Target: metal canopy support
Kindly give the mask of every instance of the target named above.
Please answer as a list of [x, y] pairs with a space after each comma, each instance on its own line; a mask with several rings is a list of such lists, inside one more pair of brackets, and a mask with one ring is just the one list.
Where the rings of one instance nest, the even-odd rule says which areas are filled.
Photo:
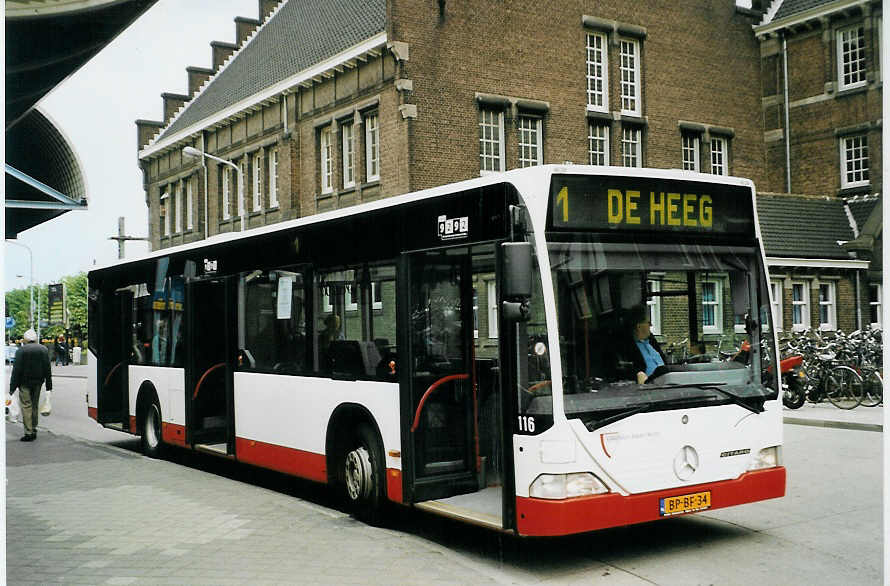
[[57, 201], [6, 200], [5, 205], [8, 208], [13, 208], [70, 210], [87, 209], [87, 202], [73, 199], [8, 164], [5, 164], [6, 173], [30, 186], [51, 197]]

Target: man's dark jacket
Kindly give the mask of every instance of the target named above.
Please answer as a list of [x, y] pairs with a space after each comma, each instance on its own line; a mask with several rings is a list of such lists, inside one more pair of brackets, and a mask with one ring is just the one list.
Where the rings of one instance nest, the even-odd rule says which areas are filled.
[[36, 343], [27, 343], [17, 350], [10, 382], [9, 394], [11, 394], [19, 387], [38, 388], [45, 381], [47, 390], [52, 390], [52, 381], [48, 349], [43, 345]]

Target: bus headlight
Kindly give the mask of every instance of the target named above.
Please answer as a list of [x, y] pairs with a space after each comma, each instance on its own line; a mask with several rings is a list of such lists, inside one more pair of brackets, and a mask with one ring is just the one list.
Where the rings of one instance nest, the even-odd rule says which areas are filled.
[[749, 466], [747, 470], [755, 470], [779, 466], [778, 446], [772, 446], [761, 450]]
[[605, 493], [610, 491], [594, 474], [587, 472], [582, 473], [558, 474], [541, 474], [534, 480], [529, 489], [530, 497], [548, 499], [561, 499]]

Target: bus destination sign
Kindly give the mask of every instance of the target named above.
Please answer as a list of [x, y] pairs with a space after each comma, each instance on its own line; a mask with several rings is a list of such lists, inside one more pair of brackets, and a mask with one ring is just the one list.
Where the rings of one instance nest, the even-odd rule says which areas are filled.
[[728, 234], [753, 234], [753, 203], [750, 189], [743, 186], [669, 179], [617, 176], [554, 175], [551, 185], [549, 224], [552, 229], [611, 231], [660, 231]]

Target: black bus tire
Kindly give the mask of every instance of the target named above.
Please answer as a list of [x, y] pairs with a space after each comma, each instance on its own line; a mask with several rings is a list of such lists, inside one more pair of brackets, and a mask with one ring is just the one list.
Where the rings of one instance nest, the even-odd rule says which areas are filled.
[[351, 440], [348, 444], [341, 461], [341, 466], [344, 492], [349, 508], [357, 518], [371, 525], [378, 525], [382, 522], [386, 498], [384, 482], [385, 476], [382, 445], [376, 433], [368, 424], [362, 423], [356, 429]]
[[148, 404], [142, 415], [141, 440], [141, 448], [144, 455], [151, 458], [158, 458], [162, 455], [164, 446], [162, 438], [162, 420], [159, 406], [156, 400], [152, 399]]

